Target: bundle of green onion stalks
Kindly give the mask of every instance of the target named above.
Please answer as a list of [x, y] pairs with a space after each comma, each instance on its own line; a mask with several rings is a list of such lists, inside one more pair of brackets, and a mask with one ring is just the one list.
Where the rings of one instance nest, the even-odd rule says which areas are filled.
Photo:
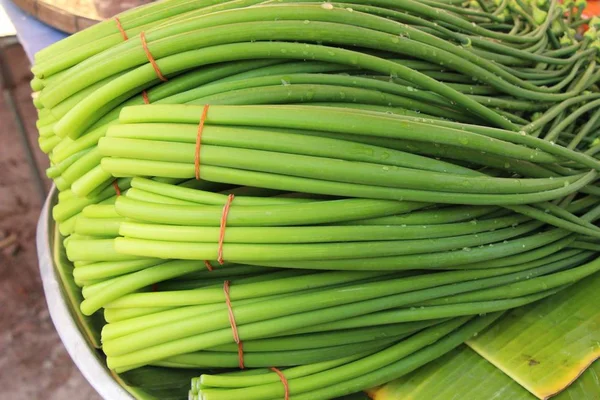
[[103, 314], [102, 347], [109, 368], [119, 373], [150, 366], [194, 372], [190, 399], [329, 399], [357, 392], [398, 378], [452, 350], [497, 320], [503, 312], [547, 297], [600, 270], [599, 186], [600, 110], [597, 21], [581, 17], [585, 2], [510, 0], [350, 0], [343, 2], [232, 0], [166, 0], [135, 9], [72, 36], [38, 53], [33, 69], [40, 146], [52, 161], [48, 173], [60, 192], [53, 213], [84, 300], [78, 305], [84, 315]]

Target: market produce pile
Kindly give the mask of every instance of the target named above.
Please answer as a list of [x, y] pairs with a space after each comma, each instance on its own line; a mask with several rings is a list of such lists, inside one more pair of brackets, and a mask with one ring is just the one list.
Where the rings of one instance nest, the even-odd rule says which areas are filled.
[[102, 346], [109, 368], [119, 373], [150, 365], [181, 369], [225, 368], [227, 372], [193, 378], [190, 399], [329, 399], [383, 384], [442, 356], [497, 320], [504, 311], [543, 299], [600, 270], [599, 186], [600, 104], [597, 21], [581, 17], [586, 2], [510, 0], [352, 0], [338, 2], [232, 0], [166, 0], [132, 10], [80, 32], [38, 53], [32, 70], [41, 146], [52, 162], [47, 172], [60, 192], [52, 212], [85, 300], [79, 306], [84, 315], [103, 312]]

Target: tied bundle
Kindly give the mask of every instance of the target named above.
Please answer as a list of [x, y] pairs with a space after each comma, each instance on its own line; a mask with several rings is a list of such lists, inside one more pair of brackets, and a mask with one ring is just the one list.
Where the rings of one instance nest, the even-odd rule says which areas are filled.
[[[192, 380], [191, 399], [329, 399], [383, 384], [440, 357], [495, 322], [505, 311], [546, 298], [599, 271], [600, 191], [598, 187], [600, 115], [597, 21], [582, 18], [583, 5], [548, 1], [425, 1], [353, 0], [341, 3], [240, 0], [167, 0], [129, 11], [38, 52], [33, 70], [40, 145], [52, 161], [48, 173], [60, 191], [53, 213], [83, 299], [77, 306], [85, 316], [103, 312], [102, 348], [110, 368], [119, 373], [151, 366], [176, 370], [243, 369], [235, 372], [206, 373]], [[591, 28], [583, 35], [575, 31], [586, 22]]]

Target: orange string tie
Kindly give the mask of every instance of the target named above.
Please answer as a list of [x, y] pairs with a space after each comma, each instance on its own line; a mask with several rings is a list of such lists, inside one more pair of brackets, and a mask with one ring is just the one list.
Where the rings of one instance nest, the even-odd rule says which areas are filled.
[[150, 101], [147, 93], [146, 90], [143, 90], [141, 95], [142, 95], [143, 100], [146, 105], [150, 104]]
[[114, 17], [115, 23], [120, 32], [122, 36], [124, 41], [126, 41], [128, 40], [128, 36], [121, 23], [120, 19], [116, 16]]
[[149, 61], [154, 69], [155, 72], [159, 79], [164, 82], [168, 81], [168, 79], [164, 77], [160, 70], [160, 69], [150, 51], [148, 47], [145, 35], [145, 32], [141, 32], [140, 35], [141, 42], [144, 50]]
[[[204, 124], [208, 111], [209, 106], [208, 104], [204, 106], [202, 114], [200, 120], [197, 133], [196, 145], [195, 150], [195, 175], [196, 179], [200, 179], [200, 158], [201, 140]], [[204, 262], [208, 270], [212, 272], [214, 268], [207, 259]]]
[[279, 377], [284, 387], [285, 393], [284, 398], [285, 400], [289, 400], [290, 396], [289, 384], [287, 380], [282, 371], [274, 367], [271, 367], [270, 370], [276, 373]]
[[203, 109], [198, 127], [197, 134], [195, 152], [195, 177], [198, 181], [200, 178], [200, 160], [201, 140], [202, 134], [209, 107], [207, 103]]
[[240, 369], [244, 369], [243, 349], [243, 345], [239, 337], [231, 302], [229, 291], [230, 289], [230, 281], [226, 280], [223, 288], [225, 296], [226, 303], [228, 308], [229, 321], [231, 326], [234, 340], [238, 344], [238, 349], [239, 365]]
[[232, 202], [235, 196], [233, 194], [229, 194], [226, 202], [224, 206], [220, 222], [220, 227], [218, 247], [218, 255], [217, 260], [221, 266], [224, 264], [223, 253], [223, 248], [225, 232], [227, 218], [230, 208]]
[[118, 187], [118, 183], [115, 179], [112, 184], [115, 190], [116, 194], [117, 197], [121, 196], [121, 192], [119, 186]]

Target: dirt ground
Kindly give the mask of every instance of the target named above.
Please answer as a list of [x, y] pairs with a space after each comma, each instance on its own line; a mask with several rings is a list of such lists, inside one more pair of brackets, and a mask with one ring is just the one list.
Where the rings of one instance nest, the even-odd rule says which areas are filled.
[[[41, 280], [39, 275], [35, 245], [35, 229], [42, 202], [25, 155], [13, 117], [4, 98], [0, 95], [0, 389], [0, 398], [14, 400], [61, 400], [100, 399], [76, 368], [60, 341], [52, 323], [43, 294]], [[42, 171], [47, 167], [46, 156], [37, 150], [37, 133], [35, 127], [36, 112], [31, 103], [29, 63], [20, 46], [15, 46], [7, 50], [7, 59], [15, 84], [13, 91], [28, 132], [29, 138], [37, 152], [36, 159]], [[51, 184], [46, 180], [46, 190]]]

